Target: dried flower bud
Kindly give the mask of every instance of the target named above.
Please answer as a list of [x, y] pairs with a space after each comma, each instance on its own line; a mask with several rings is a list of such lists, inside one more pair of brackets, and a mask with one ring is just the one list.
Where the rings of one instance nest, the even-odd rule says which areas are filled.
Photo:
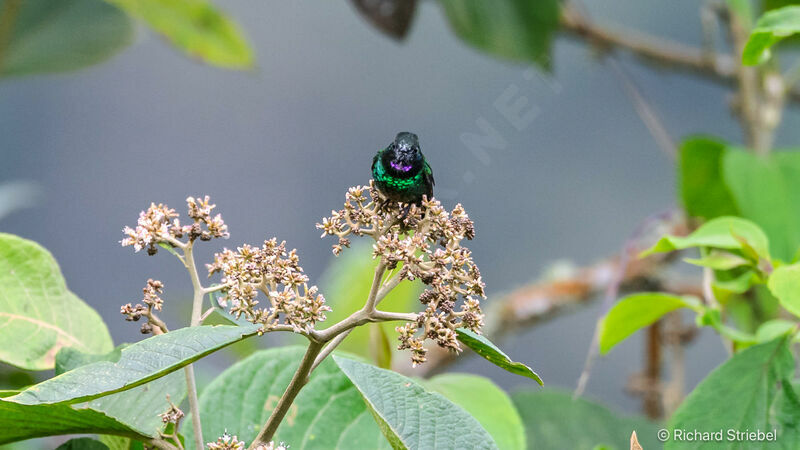
[[270, 441], [268, 444], [264, 445], [263, 444], [256, 447], [255, 446], [255, 450], [287, 450], [290, 446], [284, 443], [285, 442], [279, 442], [281, 443], [277, 444], [276, 445], [274, 441]]
[[[332, 310], [325, 303], [324, 297], [318, 293], [316, 286], [309, 286], [307, 277], [300, 266], [296, 250], [286, 251], [285, 242], [278, 243], [274, 238], [265, 242], [260, 249], [246, 244], [234, 251], [227, 249], [215, 255], [213, 263], [207, 265], [209, 276], [220, 271], [223, 276], [221, 282], [226, 286], [224, 290], [225, 296], [220, 299], [221, 304], [231, 303], [230, 313], [239, 317], [243, 314], [248, 321], [263, 324], [262, 331], [267, 331], [282, 323], [289, 325], [297, 332], [303, 332], [312, 329], [316, 323], [325, 320], [325, 312]], [[261, 307], [257, 298], [261, 292], [270, 300]]]
[[165, 412], [160, 414], [159, 415], [164, 423], [170, 423], [177, 424], [184, 416], [184, 412], [181, 410], [169, 400], [169, 396], [166, 397], [171, 407]]
[[211, 442], [207, 443], [207, 450], [242, 450], [246, 447], [244, 441], [239, 441], [237, 436], [232, 436], [226, 432], [215, 442]]
[[400, 343], [399, 348], [411, 350], [414, 365], [424, 362], [426, 351], [422, 344], [425, 339], [431, 339], [440, 346], [455, 351], [461, 351], [455, 329], [465, 327], [479, 333], [483, 323], [483, 315], [478, 298], [485, 297], [484, 286], [478, 267], [474, 263], [469, 249], [460, 245], [464, 239], [471, 240], [475, 235], [474, 226], [462, 205], [458, 204], [448, 213], [438, 200], [424, 198], [420, 207], [411, 204], [406, 213], [400, 204], [385, 201], [371, 181], [369, 187], [357, 186], [347, 192], [344, 208], [323, 219], [316, 227], [323, 231], [322, 236], [334, 235], [340, 240], [332, 248], [337, 257], [349, 243], [348, 235], [368, 235], [374, 239], [373, 257], [378, 258], [390, 269], [400, 267], [400, 279], [418, 279], [430, 287], [420, 295], [420, 302], [427, 307], [418, 317], [417, 323], [408, 323], [398, 329]]
[[165, 205], [152, 203], [148, 209], [141, 212], [135, 228], [125, 227], [122, 232], [127, 236], [120, 241], [122, 246], [133, 246], [136, 252], [146, 248], [149, 255], [157, 254], [159, 244], [173, 245], [175, 240], [187, 235], [192, 241], [198, 238], [205, 240], [222, 237], [226, 239], [229, 235], [227, 227], [219, 214], [211, 218], [210, 213], [215, 206], [210, 204], [209, 197], [205, 196], [203, 200], [197, 200], [192, 197], [187, 198], [189, 215], [195, 223], [189, 225], [181, 225], [176, 212]]

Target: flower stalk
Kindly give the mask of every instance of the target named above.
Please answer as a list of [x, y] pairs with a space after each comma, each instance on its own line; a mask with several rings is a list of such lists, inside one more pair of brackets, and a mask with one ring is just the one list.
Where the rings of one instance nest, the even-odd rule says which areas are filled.
[[[337, 256], [350, 245], [350, 236], [369, 236], [375, 241], [372, 257], [378, 261], [367, 297], [362, 308], [330, 327], [318, 331], [317, 326], [331, 309], [300, 266], [296, 250], [288, 251], [284, 243], [272, 238], [259, 247], [245, 244], [235, 249], [223, 249], [207, 267], [209, 276], [221, 274], [220, 284], [204, 287], [200, 279], [193, 252], [195, 242], [228, 236], [227, 227], [218, 214], [212, 219], [210, 199], [187, 198], [191, 225], [181, 225], [175, 211], [162, 204], [154, 204], [141, 213], [136, 228], [125, 227], [122, 244], [155, 255], [160, 248], [165, 248], [178, 257], [189, 273], [194, 291], [190, 326], [200, 326], [203, 320], [203, 298], [208, 293], [221, 292], [217, 302], [231, 314], [260, 325], [259, 334], [272, 331], [292, 331], [309, 339], [306, 352], [277, 405], [249, 448], [255, 450], [274, 448], [273, 437], [298, 394], [307, 383], [311, 374], [344, 340], [354, 328], [368, 323], [396, 321], [405, 323], [397, 328], [400, 342], [398, 349], [410, 349], [414, 366], [425, 362], [426, 348], [422, 345], [427, 339], [456, 353], [461, 349], [454, 330], [462, 326], [479, 333], [484, 320], [478, 299], [484, 296], [484, 286], [469, 249], [461, 246], [461, 240], [474, 238], [473, 224], [460, 204], [448, 213], [436, 199], [423, 199], [421, 205], [391, 204], [371, 185], [351, 188], [347, 193], [344, 207], [317, 225], [324, 233], [339, 238], [332, 251]], [[419, 313], [390, 312], [378, 310], [379, 303], [402, 281], [419, 279], [429, 287], [419, 298], [425, 309]], [[163, 302], [158, 295], [163, 287], [161, 282], [149, 280], [143, 302], [147, 305], [123, 306], [122, 311], [130, 321], [144, 315], [164, 333], [167, 327], [152, 312], [160, 309]], [[204, 448], [193, 365], [187, 365], [185, 371], [196, 448]], [[215, 443], [209, 443], [208, 448], [243, 448], [245, 444], [234, 437], [223, 436]]]

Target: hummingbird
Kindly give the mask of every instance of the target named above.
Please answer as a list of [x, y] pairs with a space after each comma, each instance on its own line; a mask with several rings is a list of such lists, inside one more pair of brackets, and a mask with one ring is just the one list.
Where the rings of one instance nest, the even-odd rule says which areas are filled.
[[399, 202], [421, 206], [423, 194], [430, 200], [433, 194], [434, 179], [432, 170], [421, 151], [417, 135], [409, 132], [400, 132], [389, 146], [377, 152], [373, 159], [372, 168], [372, 176], [378, 189], [386, 198], [388, 202]]

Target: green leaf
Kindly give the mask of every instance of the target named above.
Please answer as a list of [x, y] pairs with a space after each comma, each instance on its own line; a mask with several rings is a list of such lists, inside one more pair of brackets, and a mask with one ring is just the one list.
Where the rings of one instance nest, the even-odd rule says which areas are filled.
[[55, 449], [58, 450], [108, 450], [108, 446], [101, 442], [97, 440], [89, 438], [74, 438], [64, 443]]
[[370, 334], [369, 351], [376, 366], [390, 370], [392, 366], [393, 348], [390, 343], [385, 329], [379, 323], [367, 324]]
[[99, 441], [103, 443], [111, 450], [143, 450], [143, 446], [141, 442], [136, 441], [132, 441], [130, 438], [117, 436], [107, 435], [98, 436]]
[[652, 324], [668, 313], [681, 308], [687, 308], [699, 311], [703, 308], [699, 301], [691, 297], [684, 297], [655, 292], [653, 293], [640, 293], [627, 296], [619, 300], [609, 311], [600, 323], [600, 335], [599, 346], [602, 354], [606, 354], [616, 345], [640, 329]]
[[342, 371], [358, 389], [382, 431], [395, 449], [444, 448], [494, 449], [498, 448], [492, 438], [475, 418], [440, 394], [429, 392], [413, 380], [394, 372], [346, 358], [334, 355], [333, 359]]
[[733, 199], [723, 177], [722, 170], [722, 163], [726, 150], [726, 143], [715, 139], [703, 137], [697, 137], [684, 140], [679, 151], [678, 180], [681, 199], [685, 210], [690, 216], [708, 219], [729, 215], [734, 215], [738, 213]]
[[154, 336], [131, 345], [122, 350], [118, 362], [101, 361], [83, 366], [45, 381], [29, 388], [12, 397], [5, 398], [0, 402], [11, 402], [26, 405], [61, 403], [75, 403], [89, 400], [136, 387], [181, 368], [219, 349], [257, 333], [261, 325], [253, 325], [249, 327], [227, 326], [206, 326], [185, 328]]
[[685, 258], [684, 261], [691, 264], [703, 267], [707, 267], [716, 270], [729, 270], [738, 267], [751, 264], [751, 262], [740, 256], [728, 252], [712, 251], [698, 259], [690, 258]]
[[[292, 450], [340, 448], [368, 448], [373, 449], [390, 448], [368, 411], [358, 391], [332, 360], [326, 359], [313, 372], [309, 381], [300, 392], [276, 434], [275, 440], [289, 443]], [[200, 397], [200, 406], [204, 442], [214, 441], [226, 431], [247, 442], [252, 441], [271, 413], [298, 366], [304, 352], [304, 348], [292, 346], [260, 351], [230, 367], [205, 388]], [[194, 440], [191, 427], [183, 427], [188, 443]]]
[[475, 375], [451, 373], [437, 376], [421, 382], [426, 389], [438, 392], [473, 416], [493, 438], [499, 448], [511, 450], [515, 449], [522, 450], [526, 448], [525, 430], [520, 416], [508, 395], [489, 379]]
[[798, 323], [782, 319], [773, 319], [761, 324], [756, 332], [756, 338], [757, 342], [762, 343], [774, 340], [781, 336], [784, 336], [797, 331]]
[[800, 400], [796, 391], [796, 386], [788, 379], [781, 380], [782, 389], [776, 401], [775, 410], [775, 421], [779, 428], [777, 441], [782, 448], [787, 449], [795, 449], [800, 448]]
[[757, 342], [756, 337], [751, 334], [743, 332], [735, 328], [729, 326], [724, 323], [722, 319], [721, 312], [717, 309], [705, 309], [697, 318], [698, 326], [711, 326], [722, 336], [733, 341], [737, 344], [737, 350], [744, 348]]
[[629, 442], [631, 433], [635, 430], [642, 447], [647, 450], [661, 448], [661, 443], [656, 440], [657, 430], [661, 427], [640, 417], [628, 417], [612, 411], [601, 405], [579, 397], [574, 400], [571, 392], [544, 389], [544, 390], [525, 390], [513, 394], [512, 398], [525, 424], [529, 449], [561, 449], [590, 450], [602, 445], [609, 449], [624, 450], [630, 449]]
[[107, 361], [114, 362], [118, 361], [121, 355], [121, 350], [128, 346], [128, 344], [123, 344], [113, 349], [111, 352], [104, 354], [87, 354], [70, 347], [66, 347], [61, 349], [56, 356], [55, 367], [55, 374], [59, 375], [81, 366], [100, 361]]
[[[668, 236], [663, 237], [651, 248], [642, 252], [641, 256], [646, 256], [655, 253], [660, 253], [696, 247], [706, 247], [733, 250], [745, 250], [748, 246], [753, 248], [760, 257], [769, 259], [769, 241], [763, 231], [753, 222], [737, 217], [719, 217], [707, 222], [686, 237]], [[742, 239], [748, 244], [743, 244]]]
[[[166, 398], [168, 394], [174, 403], [180, 403], [186, 395], [185, 377], [182, 372], [175, 372], [138, 387], [83, 403], [70, 405], [18, 405], [0, 400], [0, 443], [41, 436], [80, 433], [92, 433], [115, 432], [138, 438], [143, 437], [157, 437], [164, 424], [158, 415], [169, 407]], [[119, 359], [119, 348], [105, 355], [77, 354], [72, 348], [63, 348], [57, 356], [57, 369], [62, 370], [72, 370], [84, 363], [89, 364], [95, 361], [115, 361]], [[27, 420], [24, 426], [14, 425], [20, 414], [24, 414]]]
[[778, 152], [766, 157], [757, 156], [744, 151], [729, 151], [724, 158], [724, 170], [726, 182], [734, 198], [742, 217], [750, 220], [762, 228], [769, 237], [770, 249], [774, 255], [786, 261], [791, 260], [800, 245], [800, 203], [800, 152]]
[[[319, 287], [325, 295], [327, 304], [331, 306], [332, 311], [326, 314], [327, 318], [323, 325], [328, 326], [342, 320], [364, 306], [369, 293], [377, 263], [372, 257], [372, 246], [366, 242], [353, 242], [353, 246], [331, 261], [326, 269]], [[381, 303], [381, 308], [390, 311], [412, 311], [419, 306], [418, 298], [424, 286], [419, 280], [414, 282], [402, 281]], [[370, 352], [370, 327], [381, 327], [385, 334], [396, 339], [395, 324], [389, 323], [379, 323], [364, 327], [358, 327], [353, 330], [338, 348], [341, 350], [369, 358], [374, 357]], [[393, 353], [399, 352], [393, 344]]]
[[492, 55], [518, 61], [533, 62], [546, 69], [551, 69], [551, 58], [550, 53], [553, 37], [559, 26], [559, 3], [555, 0], [496, 0], [489, 2], [482, 0], [439, 0], [447, 19], [456, 35], [469, 44]]
[[209, 64], [225, 68], [240, 69], [253, 67], [253, 53], [236, 23], [217, 10], [210, 2], [203, 0], [106, 0], [110, 3], [117, 6], [133, 17], [142, 20], [155, 31], [164, 36], [175, 46], [191, 57], [197, 58]]
[[63, 347], [72, 347], [88, 353], [106, 353], [114, 347], [105, 324], [97, 313], [68, 289], [57, 263], [48, 251], [34, 242], [10, 234], [0, 233], [0, 340], [0, 360], [27, 370], [45, 370], [54, 368], [56, 353]]
[[792, 5], [769, 11], [763, 15], [757, 22], [743, 50], [742, 59], [742, 63], [746, 65], [756, 65], [766, 61], [770, 58], [770, 48], [783, 39], [800, 32], [800, 6]]
[[769, 278], [768, 282], [768, 286], [770, 290], [784, 308], [796, 316], [800, 316], [800, 263], [778, 267]]
[[732, 294], [741, 294], [746, 292], [754, 285], [758, 282], [758, 277], [753, 270], [748, 270], [741, 274], [728, 279], [720, 279], [719, 272], [711, 284], [715, 295], [721, 301]]
[[503, 369], [512, 373], [533, 379], [540, 385], [544, 385], [542, 379], [529, 367], [522, 363], [513, 361], [489, 340], [483, 336], [475, 333], [468, 329], [462, 328], [456, 330], [458, 340], [485, 359]]
[[100, 0], [74, 0], [66, 1], [34, 0], [0, 0], [0, 17], [13, 27], [5, 49], [0, 48], [0, 76], [16, 76], [74, 70], [104, 61], [132, 42], [133, 30], [131, 22], [124, 13]]
[[[779, 339], [750, 347], [736, 354], [712, 372], [689, 394], [670, 420], [668, 430], [688, 430], [711, 431], [732, 429], [741, 431], [752, 430], [770, 431], [774, 423], [770, 416], [771, 407], [777, 391], [779, 381], [790, 377], [794, 370], [794, 362], [784, 337]], [[684, 449], [703, 448], [726, 449], [742, 448], [742, 443], [734, 441], [715, 442], [711, 443], [682, 441], [672, 439], [665, 444], [666, 449]]]

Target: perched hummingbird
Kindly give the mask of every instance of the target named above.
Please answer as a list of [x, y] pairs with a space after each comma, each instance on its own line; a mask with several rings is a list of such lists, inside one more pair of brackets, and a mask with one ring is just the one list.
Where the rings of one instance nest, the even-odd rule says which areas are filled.
[[377, 152], [372, 162], [372, 176], [378, 189], [389, 201], [420, 205], [423, 194], [430, 200], [433, 194], [434, 179], [432, 170], [421, 151], [417, 135], [409, 132], [400, 132], [389, 146]]

